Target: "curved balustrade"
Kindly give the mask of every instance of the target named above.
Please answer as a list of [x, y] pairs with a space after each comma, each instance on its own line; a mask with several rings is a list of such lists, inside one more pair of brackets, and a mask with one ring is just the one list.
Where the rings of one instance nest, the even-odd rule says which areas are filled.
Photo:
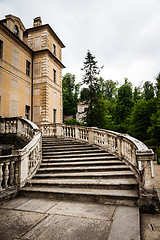
[[69, 138], [74, 138], [78, 140], [88, 142], [89, 144], [93, 144], [97, 145], [111, 153], [118, 156], [119, 159], [127, 161], [135, 170], [140, 181], [143, 186], [143, 188], [150, 189], [154, 188], [153, 184], [153, 180], [154, 174], [153, 167], [154, 153], [152, 149], [148, 149], [147, 146], [140, 141], [126, 134], [121, 134], [113, 131], [98, 129], [99, 128], [67, 125], [55, 124], [54, 125], [50, 124], [39, 125], [40, 130], [41, 128], [42, 136], [53, 136]]
[[32, 176], [38, 168], [40, 164], [41, 160], [41, 134], [38, 127], [35, 124], [28, 120], [23, 118], [4, 118], [0, 117], [0, 133], [7, 134], [16, 134], [19, 136], [26, 138], [31, 141], [22, 149], [18, 150], [12, 150], [12, 154], [7, 156], [0, 156], [0, 198], [2, 198], [12, 194], [16, 193], [20, 187], [24, 185], [27, 179], [31, 178]]

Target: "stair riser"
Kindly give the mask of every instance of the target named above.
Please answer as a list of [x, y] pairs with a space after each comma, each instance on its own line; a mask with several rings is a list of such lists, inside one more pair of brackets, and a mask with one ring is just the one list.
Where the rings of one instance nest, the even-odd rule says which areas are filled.
[[118, 171], [125, 171], [130, 170], [125, 168], [118, 169], [116, 170], [115, 168], [111, 168], [109, 169], [94, 169], [96, 170], [90, 169], [85, 169], [75, 170], [77, 169], [73, 170], [75, 169], [68, 170], [62, 169], [64, 170], [58, 170], [58, 169], [56, 170], [39, 169], [37, 173], [40, 174], [38, 173], [43, 174], [48, 174], [63, 173], [61, 174], [66, 173], [72, 173], [87, 172], [105, 172], [103, 171], [107, 172], [112, 171], [118, 172], [116, 171], [120, 172]]
[[97, 166], [111, 166], [111, 167], [116, 165], [117, 166], [121, 166], [125, 164], [122, 162], [116, 163], [112, 162], [114, 163], [104, 163], [106, 162], [102, 163], [104, 162], [100, 163], [90, 163], [92, 164], [79, 163], [77, 160], [77, 163], [72, 163], [68, 164], [68, 162], [65, 163], [61, 165], [60, 166], [59, 161], [56, 165], [54, 160], [54, 163], [49, 162], [51, 163], [48, 164], [47, 162], [47, 164], [44, 162], [43, 161], [40, 167], [45, 168], [43, 167], [47, 168], [51, 168], [54, 167], [52, 168], [65, 167], [63, 168], [68, 167], [85, 167], [90, 166], [90, 167], [94, 166], [92, 167]]
[[44, 183], [38, 184], [40, 183], [31, 183], [32, 186], [41, 187], [50, 187], [67, 188], [76, 188], [93, 189], [108, 189], [112, 190], [114, 189], [123, 190], [127, 190], [138, 189], [138, 185], [136, 184], [131, 184], [129, 185], [123, 184], [116, 186], [118, 185], [108, 185], [100, 184], [102, 185], [96, 184], [98, 185], [94, 184], [62, 184], [58, 183], [56, 184]]
[[78, 159], [72, 158], [74, 159], [70, 158], [71, 159], [67, 158], [60, 159], [54, 158], [56, 159], [52, 158], [54, 157], [50, 158], [46, 157], [48, 158], [43, 158], [42, 162], [45, 163], [52, 163], [50, 162], [57, 163], [55, 162], [59, 163], [58, 162], [64, 163], [62, 162], [82, 162], [80, 161], [84, 162], [87, 161], [87, 162], [91, 160], [98, 161], [108, 161], [106, 160], [110, 161], [114, 160], [113, 161], [119, 160], [116, 158], [111, 158], [113, 159], [109, 158], [103, 158], [105, 159], [101, 158], [95, 158], [89, 159], [91, 158], [87, 159], [89, 158], [76, 158]]
[[54, 151], [56, 150], [53, 149], [49, 150], [44, 150], [42, 151], [43, 155], [53, 154], [57, 155], [70, 154], [83, 154], [81, 153], [85, 154], [83, 153], [90, 154], [103, 154], [110, 155], [104, 151], [98, 150], [92, 150], [88, 149], [90, 150], [83, 149], [85, 150], [80, 149], [82, 150], [77, 149], [67, 150], [65, 149], [64, 151], [58, 150]]
[[[116, 176], [114, 175], [110, 175], [102, 176], [104, 177], [90, 175], [90, 176], [67, 176], [69, 175], [65, 176], [51, 176], [53, 175], [49, 176], [40, 176], [36, 175], [32, 178], [35, 179], [101, 179], [99, 178], [104, 179], [121, 179], [122, 177], [121, 175]], [[133, 179], [135, 178], [134, 175], [129, 175], [131, 174], [127, 175], [123, 176], [124, 179], [125, 178], [133, 178]]]
[[79, 201], [86, 202], [90, 202], [108, 204], [124, 205], [131, 206], [135, 206], [137, 202], [137, 198], [133, 197], [117, 196], [119, 197], [111, 196], [104, 196], [98, 195], [100, 196], [95, 195], [77, 194], [60, 193], [44, 192], [39, 192], [29, 191], [29, 192], [21, 190], [19, 193], [20, 196], [25, 196], [34, 197], [41, 198], [39, 197], [53, 199], [66, 200]]

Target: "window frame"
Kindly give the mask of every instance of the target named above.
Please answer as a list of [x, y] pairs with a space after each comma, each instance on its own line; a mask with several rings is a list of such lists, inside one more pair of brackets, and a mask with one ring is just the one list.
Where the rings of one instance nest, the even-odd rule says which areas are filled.
[[29, 121], [30, 113], [30, 106], [29, 105], [25, 105], [25, 116]]
[[53, 42], [53, 54], [56, 55], [56, 46]]
[[53, 82], [56, 83], [56, 71], [57, 70], [53, 69]]
[[14, 25], [14, 33], [17, 37], [19, 33], [19, 29], [17, 25]]
[[31, 63], [30, 61], [26, 60], [26, 75], [30, 77]]
[[4, 58], [3, 57], [3, 42], [4, 41], [0, 40], [0, 59]]
[[56, 109], [53, 109], [53, 123], [56, 123], [56, 119], [57, 111]]

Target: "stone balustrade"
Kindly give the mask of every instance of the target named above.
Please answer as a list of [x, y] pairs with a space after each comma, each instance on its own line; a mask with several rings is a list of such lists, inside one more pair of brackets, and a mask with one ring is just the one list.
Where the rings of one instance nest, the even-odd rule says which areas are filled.
[[148, 149], [147, 146], [140, 141], [126, 134], [122, 134], [112, 131], [99, 129], [94, 127], [87, 127], [67, 125], [55, 124], [53, 125], [49, 124], [47, 125], [40, 125], [39, 127], [41, 130], [43, 136], [53, 136], [69, 138], [73, 138], [82, 141], [84, 141], [90, 144], [94, 144], [117, 156], [121, 160], [125, 161], [126, 163], [130, 165], [136, 176], [139, 183], [139, 192], [140, 196], [139, 205], [142, 206], [149, 206], [157, 204], [157, 192], [155, 188], [153, 179], [154, 177], [153, 160], [154, 162], [154, 153], [152, 149]]
[[0, 118], [0, 133], [5, 134], [15, 134], [31, 141], [22, 149], [18, 150], [12, 150], [12, 154], [7, 156], [0, 156], [0, 199], [1, 199], [17, 192], [19, 188], [23, 186], [28, 179], [32, 177], [40, 165], [41, 161], [41, 133], [36, 125], [28, 120], [23, 118], [14, 118]]

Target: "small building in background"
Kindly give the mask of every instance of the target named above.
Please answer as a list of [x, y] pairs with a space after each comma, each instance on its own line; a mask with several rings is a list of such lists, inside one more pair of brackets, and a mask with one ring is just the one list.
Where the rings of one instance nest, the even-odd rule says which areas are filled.
[[86, 113], [88, 108], [88, 104], [85, 102], [79, 102], [79, 104], [77, 106], [76, 120], [79, 122], [85, 122]]

